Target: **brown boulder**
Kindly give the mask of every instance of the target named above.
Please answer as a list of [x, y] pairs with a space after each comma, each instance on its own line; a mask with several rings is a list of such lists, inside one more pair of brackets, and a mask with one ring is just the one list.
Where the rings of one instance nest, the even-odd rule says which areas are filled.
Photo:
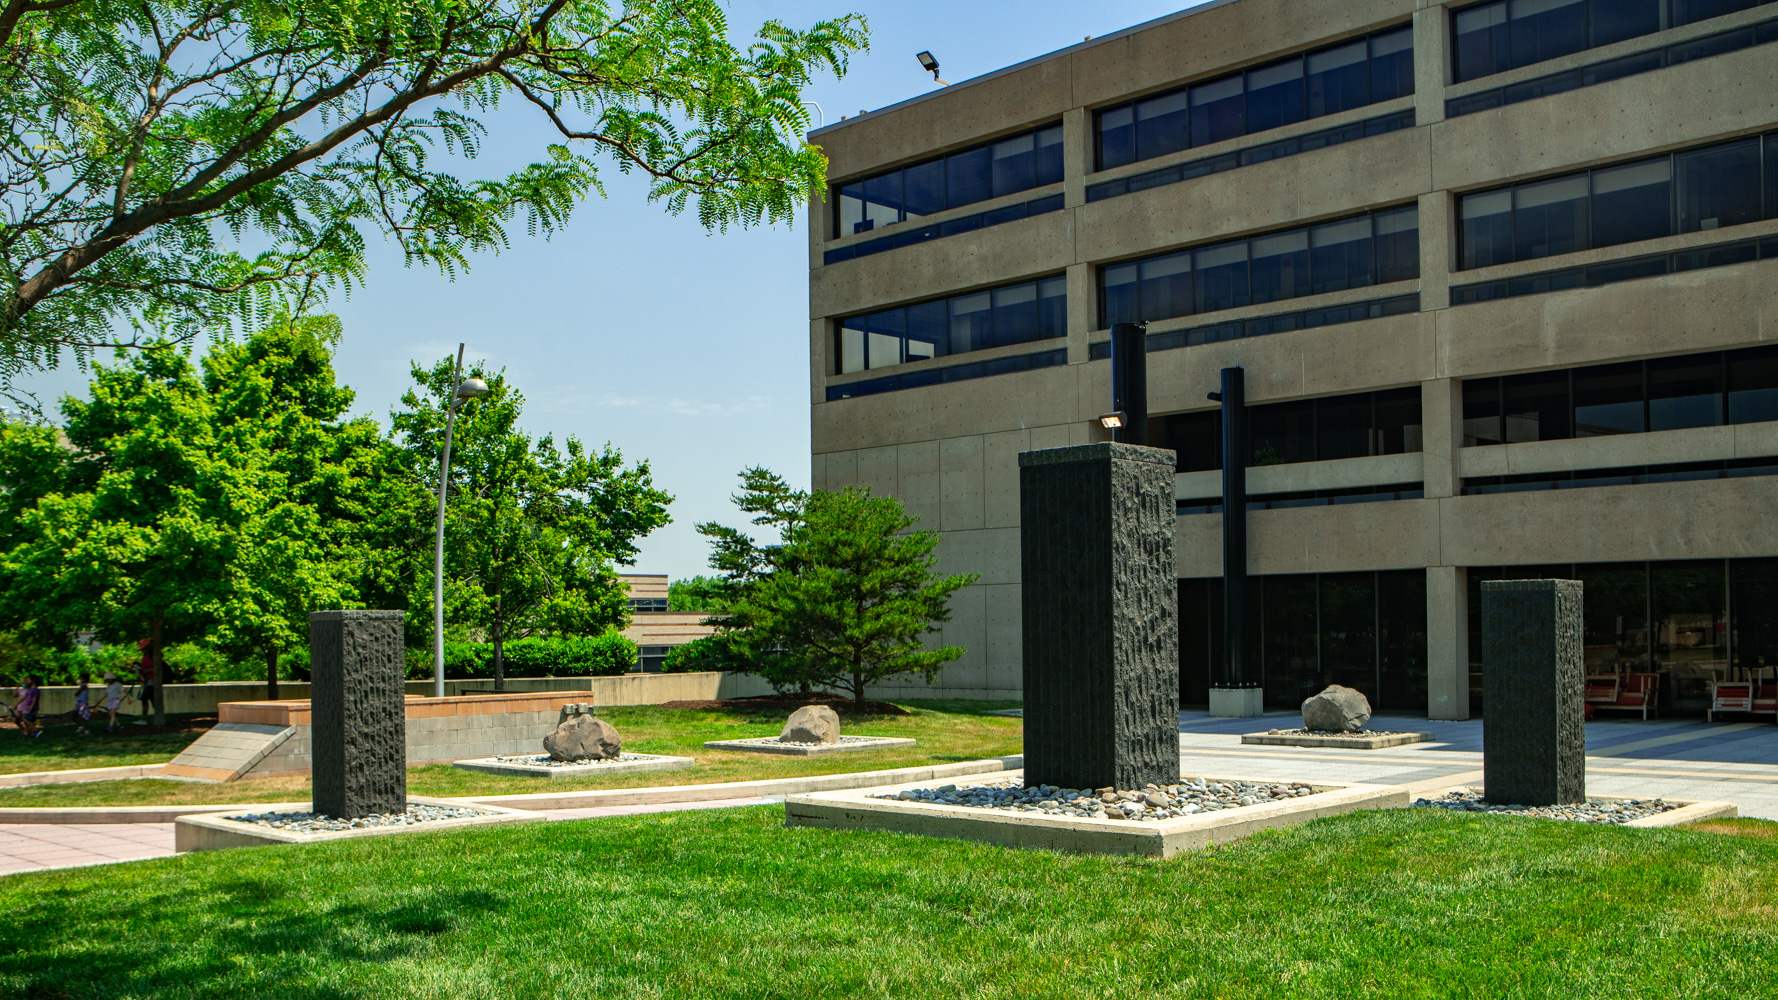
[[824, 705], [811, 705], [799, 708], [792, 713], [779, 738], [780, 742], [803, 743], [839, 743], [840, 729], [838, 714], [831, 708]]
[[622, 751], [621, 737], [611, 725], [591, 715], [579, 715], [562, 722], [543, 742], [544, 748], [552, 759], [563, 761], [605, 760], [618, 758]]

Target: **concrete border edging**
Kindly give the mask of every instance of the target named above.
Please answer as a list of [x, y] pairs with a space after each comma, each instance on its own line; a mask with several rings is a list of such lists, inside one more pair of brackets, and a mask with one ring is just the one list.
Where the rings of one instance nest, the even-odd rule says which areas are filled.
[[817, 746], [778, 743], [775, 737], [750, 738], [752, 739], [707, 741], [703, 745], [705, 749], [740, 752], [773, 754], [795, 756], [815, 756], [846, 752], [912, 746], [916, 744], [917, 740], [910, 738], [876, 737], [842, 737], [842, 742]]
[[559, 780], [592, 777], [596, 775], [689, 769], [695, 765], [695, 758], [663, 755], [637, 754], [642, 759], [609, 763], [595, 762], [577, 766], [554, 766], [520, 763], [492, 757], [452, 761], [453, 768], [484, 773]]
[[1345, 749], [1379, 749], [1424, 742], [1434, 742], [1435, 734], [1427, 732], [1403, 732], [1371, 737], [1343, 736], [1311, 736], [1262, 733], [1242, 734], [1240, 743], [1247, 745], [1289, 746], [1298, 747], [1323, 747]]
[[[227, 814], [187, 815], [175, 819], [175, 851], [183, 853], [275, 844], [306, 844], [410, 833], [429, 833], [495, 824], [543, 822], [546, 818], [539, 813], [502, 807], [476, 805], [488, 812], [483, 815], [434, 821], [422, 825], [377, 827], [309, 833], [292, 832], [237, 821]], [[271, 803], [230, 810], [235, 816], [276, 810], [307, 811], [312, 803]], [[466, 805], [459, 800], [409, 796], [408, 803], [453, 807]]]
[[980, 841], [1003, 846], [1168, 858], [1187, 850], [1238, 840], [1264, 830], [1294, 826], [1319, 818], [1363, 810], [1407, 807], [1411, 797], [1404, 787], [1379, 785], [1317, 786], [1314, 795], [1156, 822], [1066, 817], [874, 798], [886, 792], [938, 785], [938, 780], [879, 787], [791, 796], [785, 803], [786, 827], [807, 826], [838, 830], [869, 829]]
[[1634, 828], [1667, 828], [1710, 819], [1735, 818], [1739, 815], [1738, 808], [1733, 802], [1704, 800], [1688, 803], [1678, 809], [1632, 821], [1622, 825]]
[[0, 775], [0, 788], [17, 788], [44, 785], [141, 778], [156, 776], [166, 764], [149, 764], [36, 772], [28, 772]]

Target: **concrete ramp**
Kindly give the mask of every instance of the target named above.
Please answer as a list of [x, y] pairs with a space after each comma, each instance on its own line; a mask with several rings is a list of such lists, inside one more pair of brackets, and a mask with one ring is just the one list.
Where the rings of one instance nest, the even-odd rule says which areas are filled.
[[235, 722], [220, 722], [160, 769], [161, 776], [192, 780], [220, 782], [234, 780], [245, 774], [288, 739], [295, 731], [295, 727]]

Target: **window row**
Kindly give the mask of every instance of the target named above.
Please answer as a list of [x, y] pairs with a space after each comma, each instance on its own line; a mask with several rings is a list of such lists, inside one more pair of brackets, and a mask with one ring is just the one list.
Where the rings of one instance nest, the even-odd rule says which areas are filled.
[[1553, 292], [1566, 289], [1603, 286], [1621, 282], [1763, 260], [1778, 259], [1778, 236], [1763, 239], [1734, 241], [1685, 250], [1613, 260], [1597, 264], [1559, 269], [1511, 278], [1454, 286], [1450, 290], [1452, 306]]
[[1629, 671], [1662, 673], [1661, 707], [1699, 710], [1709, 707], [1710, 683], [1725, 666], [1744, 672], [1778, 665], [1778, 559], [1745, 559], [1472, 568], [1468, 571], [1468, 620], [1472, 707], [1481, 710], [1482, 662], [1480, 586], [1484, 580], [1540, 578], [1578, 579], [1583, 584], [1582, 645], [1585, 673], [1596, 675]]
[[[1418, 386], [1346, 395], [1257, 405], [1248, 407], [1248, 465], [1263, 466], [1418, 452], [1422, 450], [1421, 395]], [[1178, 473], [1221, 470], [1222, 422], [1220, 409], [1149, 418], [1151, 445], [1175, 450]]]
[[895, 235], [861, 242], [825, 251], [823, 263], [827, 265], [977, 230], [1035, 216], [1062, 210], [1064, 206], [1064, 195], [1059, 193], [1028, 201], [1007, 205], [987, 211], [949, 219], [942, 223], [913, 227]]
[[1106, 266], [1100, 268], [1101, 324], [1105, 327], [1122, 322], [1154, 321], [1416, 278], [1419, 274], [1418, 208], [1412, 205]]
[[843, 319], [836, 328], [838, 372], [842, 374], [975, 351], [1062, 337], [1066, 334], [1066, 280], [1058, 276], [989, 289]]
[[1339, 126], [1305, 135], [1254, 146], [1131, 176], [1091, 185], [1086, 188], [1086, 199], [1089, 203], [1256, 164], [1284, 158], [1395, 131], [1414, 128], [1416, 112], [1408, 110]]
[[[1267, 707], [1298, 709], [1303, 701], [1335, 682], [1362, 691], [1376, 709], [1425, 712], [1427, 704], [1427, 606], [1424, 570], [1254, 577], [1249, 580], [1247, 626], [1249, 660], [1244, 675], [1262, 682]], [[1180, 700], [1183, 705], [1206, 705], [1210, 686], [1224, 680], [1223, 580], [1215, 579], [1179, 579]]]
[[1771, 346], [1467, 380], [1463, 384], [1464, 446], [1528, 442], [1773, 421], [1778, 421], [1778, 346]]
[[995, 198], [1060, 182], [1063, 178], [1063, 129], [1058, 124], [970, 148], [836, 187], [834, 238], [847, 236]]
[[1097, 116], [1097, 169], [1104, 170], [1194, 147], [1207, 145], [1412, 94], [1414, 89], [1412, 28], [1403, 27], [1321, 49], [1103, 110]]
[[1778, 41], [1778, 18], [1726, 31], [1623, 56], [1606, 61], [1452, 99], [1446, 101], [1446, 118], [1453, 118], [1602, 84], [1710, 57]]
[[[1291, 492], [1250, 496], [1246, 508], [1251, 511], [1291, 509], [1307, 507], [1343, 505], [1358, 503], [1383, 502], [1424, 498], [1424, 492], [1422, 483], [1413, 483]], [[1181, 499], [1176, 502], [1176, 514], [1182, 516], [1196, 514], [1221, 513], [1223, 508], [1220, 497], [1193, 499]]]
[[[1329, 306], [1150, 334], [1146, 340], [1149, 353], [1299, 330], [1304, 330], [1390, 316], [1414, 313], [1420, 311], [1420, 297], [1417, 292], [1406, 295]], [[1110, 359], [1110, 341], [1100, 341], [1089, 344], [1089, 359], [1094, 360]]]
[[1465, 195], [1459, 199], [1460, 269], [1477, 268], [1744, 224], [1778, 216], [1778, 132], [1765, 137], [1757, 137]]
[[830, 402], [903, 390], [1066, 365], [1066, 349], [1048, 351], [999, 358], [967, 364], [925, 368], [892, 376], [828, 386], [825, 399]]
[[1773, 0], [1497, 0], [1453, 12], [1453, 60], [1456, 82], [1462, 82], [1758, 6]]
[[1663, 483], [1770, 476], [1778, 474], [1778, 458], [1756, 458], [1556, 472], [1546, 472], [1487, 477], [1467, 477], [1462, 480], [1461, 491], [1464, 495], [1476, 495]]

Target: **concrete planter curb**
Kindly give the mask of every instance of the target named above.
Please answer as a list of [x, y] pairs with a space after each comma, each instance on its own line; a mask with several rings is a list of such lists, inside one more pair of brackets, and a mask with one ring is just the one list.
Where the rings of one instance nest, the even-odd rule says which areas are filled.
[[537, 777], [553, 780], [578, 779], [610, 774], [675, 770], [691, 768], [696, 763], [695, 758], [660, 755], [638, 754], [639, 760], [620, 762], [596, 762], [573, 766], [551, 766], [503, 761], [494, 757], [454, 761], [452, 767], [483, 773]]
[[1427, 732], [1413, 732], [1371, 737], [1341, 736], [1316, 736], [1257, 733], [1241, 735], [1241, 743], [1247, 745], [1260, 745], [1306, 747], [1327, 747], [1343, 749], [1379, 749], [1435, 740], [1434, 734]]
[[29, 772], [0, 775], [0, 788], [28, 787], [41, 785], [88, 782], [152, 777], [158, 775], [165, 766], [164, 764], [152, 764], [37, 772]]
[[416, 826], [397, 826], [309, 833], [287, 831], [233, 820], [231, 816], [277, 811], [305, 811], [312, 807], [309, 802], [265, 804], [233, 809], [227, 813], [181, 816], [175, 820], [175, 850], [180, 853], [277, 844], [304, 844], [412, 833], [425, 833], [507, 823], [543, 822], [546, 818], [538, 813], [510, 808], [469, 803], [459, 800], [409, 796], [408, 803], [447, 806], [474, 805], [490, 814], [438, 821]]
[[910, 738], [866, 737], [842, 737], [840, 743], [817, 746], [806, 746], [780, 743], [774, 736], [739, 740], [708, 741], [703, 744], [705, 749], [798, 756], [813, 756], [864, 750], [871, 750], [915, 745], [917, 740]]
[[1064, 817], [874, 798], [881, 794], [948, 783], [943, 781], [925, 781], [880, 787], [791, 796], [786, 802], [786, 825], [837, 829], [873, 829], [981, 841], [1004, 846], [1168, 858], [1186, 850], [1237, 840], [1264, 830], [1295, 826], [1314, 819], [1362, 810], [1406, 807], [1411, 799], [1406, 789], [1395, 786], [1357, 784], [1341, 787], [1317, 786], [1315, 795], [1155, 822]]
[[1636, 828], [1664, 828], [1680, 826], [1689, 823], [1712, 819], [1735, 818], [1739, 815], [1738, 808], [1733, 802], [1704, 800], [1690, 803], [1679, 809], [1633, 821], [1623, 825]]

